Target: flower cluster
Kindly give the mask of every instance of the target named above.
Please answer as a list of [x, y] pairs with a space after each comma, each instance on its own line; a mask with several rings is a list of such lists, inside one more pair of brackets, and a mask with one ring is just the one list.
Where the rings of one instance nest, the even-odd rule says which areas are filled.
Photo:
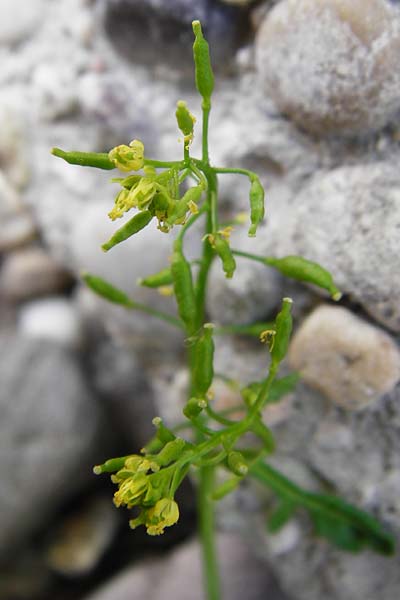
[[[159, 449], [158, 453], [148, 453], [148, 449], [143, 449], [145, 456], [133, 455], [119, 459], [112, 459], [95, 468], [95, 473], [112, 472], [111, 481], [119, 486], [114, 495], [114, 503], [116, 507], [125, 506], [129, 509], [138, 508], [140, 512], [136, 518], [130, 520], [131, 529], [144, 524], [149, 535], [158, 535], [164, 533], [164, 529], [176, 523], [179, 518], [179, 508], [174, 499], [174, 494], [181, 480], [183, 466], [180, 460], [190, 448], [189, 444], [181, 438], [175, 436], [165, 428], [156, 420], [158, 431], [153, 441], [151, 449]], [[170, 439], [165, 443], [166, 434]]]

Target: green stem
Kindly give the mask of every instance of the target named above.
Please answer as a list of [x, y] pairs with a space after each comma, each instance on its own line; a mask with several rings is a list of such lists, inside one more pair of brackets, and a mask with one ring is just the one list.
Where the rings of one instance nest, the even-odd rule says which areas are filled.
[[166, 322], [171, 325], [180, 329], [185, 329], [183, 324], [178, 318], [174, 317], [143, 304], [134, 302], [131, 307], [134, 310], [138, 310], [145, 313], [155, 317]]
[[179, 170], [180, 170], [184, 169], [185, 165], [185, 161], [162, 161], [146, 158], [144, 160], [144, 165], [147, 166], [152, 166], [156, 168], [171, 168], [175, 167]]
[[262, 264], [266, 265], [266, 258], [255, 254], [239, 250], [232, 249], [232, 253], [235, 255], [239, 256], [262, 263]]
[[208, 137], [209, 120], [209, 116], [211, 108], [211, 104], [203, 101], [202, 108], [202, 113], [203, 117], [202, 122], [202, 161], [208, 165], [209, 165]]
[[251, 179], [257, 176], [256, 175], [255, 173], [249, 170], [241, 168], [224, 168], [214, 167], [214, 172], [218, 174], [238, 174], [246, 176], [250, 178]]
[[205, 466], [200, 468], [200, 477], [198, 493], [199, 525], [201, 544], [202, 542], [202, 553], [207, 592], [207, 600], [221, 600], [220, 589], [219, 574], [215, 541], [215, 521], [213, 501], [211, 495], [214, 485], [214, 467]]

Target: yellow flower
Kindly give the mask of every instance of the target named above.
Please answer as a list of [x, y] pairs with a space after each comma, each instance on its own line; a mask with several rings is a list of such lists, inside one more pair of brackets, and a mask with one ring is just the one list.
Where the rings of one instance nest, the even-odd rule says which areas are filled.
[[177, 504], [173, 499], [167, 498], [161, 498], [153, 507], [147, 510], [146, 515], [146, 520], [145, 524], [147, 528], [147, 533], [150, 535], [159, 535], [164, 533], [164, 528], [174, 525], [179, 520], [179, 509]]
[[111, 150], [108, 155], [110, 160], [114, 163], [116, 167], [125, 172], [132, 171], [136, 171], [142, 168], [144, 164], [144, 146], [142, 142], [138, 140], [134, 140], [130, 142], [129, 146], [125, 145], [119, 145]]
[[146, 493], [149, 483], [147, 476], [142, 472], [135, 474], [134, 476], [124, 480], [120, 483], [119, 488], [114, 495], [114, 502], [115, 506], [119, 507], [124, 504], [129, 508], [139, 503], [142, 496]]

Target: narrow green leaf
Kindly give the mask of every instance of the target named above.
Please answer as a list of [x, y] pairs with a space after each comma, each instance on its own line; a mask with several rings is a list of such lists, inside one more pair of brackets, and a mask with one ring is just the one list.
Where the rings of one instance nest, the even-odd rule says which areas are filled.
[[291, 502], [285, 501], [285, 500], [280, 503], [278, 507], [269, 517], [267, 524], [268, 530], [272, 533], [276, 533], [285, 526], [288, 521], [292, 518], [297, 506]]

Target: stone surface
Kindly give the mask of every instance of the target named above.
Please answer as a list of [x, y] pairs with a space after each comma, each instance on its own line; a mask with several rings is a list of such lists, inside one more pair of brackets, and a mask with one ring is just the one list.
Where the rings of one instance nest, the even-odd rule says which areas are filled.
[[301, 127], [318, 134], [333, 133], [358, 133], [382, 127], [400, 108], [398, 92], [400, 81], [396, 67], [400, 57], [400, 31], [399, 12], [384, 0], [284, 0], [276, 5], [268, 14], [258, 33], [257, 46], [257, 65], [260, 81], [268, 94], [272, 96], [281, 110], [291, 118]]
[[15, 44], [20, 42], [34, 33], [36, 28], [40, 23], [45, 7], [43, 0], [31, 0], [24, 10], [20, 10], [17, 5], [10, 0], [0, 0], [0, 44]]
[[[301, 190], [293, 201], [287, 205], [286, 235], [277, 239], [277, 255], [297, 254], [318, 262], [331, 272], [339, 288], [362, 306], [374, 319], [395, 331], [400, 331], [400, 314], [397, 299], [400, 292], [400, 279], [392, 275], [399, 253], [399, 238], [400, 216], [399, 212], [400, 182], [397, 166], [385, 163], [374, 163], [350, 167], [342, 167], [326, 173], [320, 172]], [[332, 223], [341, 224], [332, 228]]]
[[53, 572], [66, 577], [76, 577], [88, 575], [96, 568], [104, 554], [111, 544], [117, 532], [119, 521], [119, 516], [109, 497], [103, 496], [91, 497], [85, 505], [68, 516], [61, 522], [53, 533], [45, 551], [47, 564]]
[[26, 337], [53, 341], [62, 345], [76, 349], [83, 345], [84, 335], [81, 319], [76, 306], [69, 300], [63, 297], [51, 297], [25, 303], [20, 309], [18, 313], [18, 329], [20, 334]]
[[71, 284], [72, 278], [70, 274], [48, 254], [38, 247], [20, 250], [9, 254], [6, 258], [2, 266], [0, 273], [0, 288], [3, 294], [14, 301], [23, 301], [34, 297], [52, 294], [63, 291]]
[[[87, 596], [85, 600], [189, 600], [199, 600], [204, 598], [201, 573], [200, 550], [198, 542], [192, 541], [181, 545], [168, 557], [154, 561], [149, 561], [130, 568], [93, 594]], [[223, 600], [238, 600], [244, 598], [248, 600], [259, 600], [266, 596], [271, 600], [285, 600], [286, 596], [278, 589], [268, 570], [253, 557], [251, 547], [247, 547], [238, 536], [225, 534], [219, 537], [219, 554], [221, 562]]]
[[312, 312], [297, 331], [291, 341], [288, 358], [293, 369], [300, 372], [302, 377], [309, 385], [318, 389], [336, 405], [349, 410], [354, 410], [366, 408], [376, 402], [381, 397], [392, 390], [400, 379], [400, 352], [398, 346], [388, 334], [357, 317], [345, 308], [325, 305], [318, 308]]
[[99, 450], [101, 416], [98, 408], [83, 378], [75, 358], [58, 345], [13, 337], [2, 336], [0, 345], [8, 351], [2, 353], [0, 367], [2, 384], [0, 388], [0, 476], [2, 483], [0, 497], [0, 556], [2, 560], [9, 558], [16, 546], [38, 529], [41, 523], [58, 509], [60, 503], [77, 491], [82, 484], [91, 479], [91, 465], [103, 457], [104, 450]]
[[193, 37], [191, 22], [196, 19], [201, 21], [208, 40], [211, 45], [214, 65], [221, 70], [226, 69], [226, 63], [230, 59], [237, 44], [238, 33], [241, 23], [242, 12], [236, 7], [213, 2], [209, 0], [197, 0], [195, 4], [190, 0], [170, 0], [167, 6], [162, 0], [113, 0], [105, 3], [104, 23], [105, 29], [111, 40], [123, 56], [136, 63], [155, 65], [168, 65], [169, 68], [179, 72], [191, 65]]

